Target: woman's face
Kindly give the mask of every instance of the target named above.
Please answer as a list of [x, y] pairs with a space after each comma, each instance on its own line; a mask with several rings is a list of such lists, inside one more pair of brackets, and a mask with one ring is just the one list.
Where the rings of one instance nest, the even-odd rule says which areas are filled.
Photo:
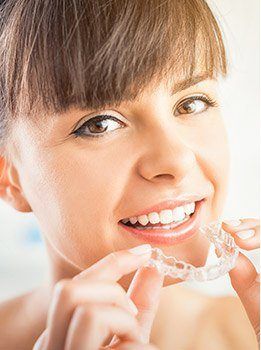
[[[47, 118], [37, 118], [37, 122], [20, 118], [14, 127], [14, 137], [13, 158], [18, 174], [23, 193], [37, 218], [50, 253], [64, 265], [72, 265], [81, 270], [86, 268], [112, 251], [129, 248], [146, 242], [137, 236], [132, 235], [119, 225], [119, 220], [130, 217], [165, 200], [173, 199], [183, 194], [200, 194], [206, 198], [202, 211], [201, 224], [217, 219], [221, 214], [225, 199], [228, 179], [229, 158], [227, 138], [219, 107], [209, 105], [205, 98], [218, 101], [216, 80], [204, 80], [172, 94], [166, 84], [151, 85], [134, 101], [123, 103], [116, 108], [97, 111], [72, 109], [63, 115], [51, 115]], [[179, 244], [161, 245], [152, 243], [153, 246], [160, 246], [167, 255], [177, 255], [195, 264], [205, 261], [208, 248], [207, 244], [195, 236]], [[88, 120], [100, 114], [110, 115], [101, 123], [84, 123]], [[71, 132], [80, 128], [82, 134], [77, 137]], [[199, 96], [194, 100], [187, 100], [192, 96]], [[101, 136], [96, 138], [88, 136], [97, 134]]]

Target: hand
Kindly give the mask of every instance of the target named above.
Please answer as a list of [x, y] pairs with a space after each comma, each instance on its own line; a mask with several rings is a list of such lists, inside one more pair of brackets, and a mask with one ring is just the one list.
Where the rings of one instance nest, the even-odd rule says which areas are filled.
[[[150, 250], [142, 254], [135, 254], [128, 250], [122, 250], [108, 255], [73, 278], [61, 280], [55, 285], [48, 313], [46, 328], [34, 346], [33, 350], [87, 350], [98, 350], [108, 343], [112, 336], [116, 335], [118, 339], [117, 344], [113, 349], [122, 350], [129, 349], [152, 350], [156, 348], [148, 344], [150, 330], [156, 311], [159, 299], [159, 294], [164, 278], [155, 268], [141, 268], [150, 257]], [[124, 276], [138, 269], [127, 294], [117, 281]], [[144, 295], [149, 297], [144, 300]]]
[[[259, 341], [260, 331], [259, 305], [260, 303], [259, 295], [260, 291], [260, 277], [251, 261], [243, 254], [239, 251], [239, 256], [237, 260], [235, 268], [230, 271], [229, 273], [232, 285], [239, 297], [246, 311], [250, 321], [254, 329]], [[227, 232], [231, 234], [235, 240], [235, 243], [241, 248], [245, 250], [252, 250], [260, 247], [260, 223], [258, 219], [241, 219], [238, 223], [240, 224], [236, 226], [226, 224], [226, 222], [222, 222], [222, 228]], [[236, 224], [234, 219], [232, 223]]]
[[[127, 293], [138, 308], [138, 312], [136, 317], [142, 330], [142, 337], [144, 344], [149, 342], [151, 330], [154, 318], [158, 307], [159, 295], [160, 289], [163, 283], [164, 276], [159, 274], [156, 269], [152, 268], [141, 267], [136, 272], [130, 285]], [[119, 339], [115, 336], [114, 336], [109, 346], [114, 345], [119, 343]]]

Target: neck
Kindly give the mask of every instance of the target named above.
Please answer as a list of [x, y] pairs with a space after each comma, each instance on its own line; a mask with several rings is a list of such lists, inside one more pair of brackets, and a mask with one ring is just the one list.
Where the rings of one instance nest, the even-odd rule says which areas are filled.
[[70, 279], [72, 278], [81, 272], [81, 270], [72, 264], [67, 260], [56, 250], [53, 247], [47, 239], [43, 235], [46, 248], [46, 249], [49, 260], [49, 277], [48, 281], [49, 287], [53, 288], [58, 281], [62, 279]]
[[[72, 264], [57, 251], [43, 235], [44, 242], [46, 247], [47, 254], [49, 259], [49, 276], [48, 281], [49, 287], [53, 288], [58, 281], [62, 279], [70, 279], [79, 274], [82, 270], [76, 266]], [[135, 272], [124, 276], [118, 281], [121, 286], [127, 291], [131, 281], [135, 273]]]

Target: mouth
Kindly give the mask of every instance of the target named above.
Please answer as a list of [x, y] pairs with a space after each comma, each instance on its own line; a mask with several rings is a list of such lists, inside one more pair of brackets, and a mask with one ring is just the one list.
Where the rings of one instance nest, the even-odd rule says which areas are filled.
[[129, 221], [123, 220], [119, 220], [118, 225], [124, 230], [122, 230], [124, 234], [128, 233], [137, 238], [148, 243], [151, 243], [163, 245], [171, 245], [178, 244], [192, 237], [197, 234], [199, 227], [202, 225], [201, 220], [201, 214], [203, 210], [204, 205], [207, 199], [205, 198], [195, 202], [195, 209], [193, 213], [185, 215], [184, 219], [178, 222], [173, 222], [166, 224], [160, 223], [153, 224], [149, 222], [145, 225], [141, 225], [139, 221], [134, 224]]

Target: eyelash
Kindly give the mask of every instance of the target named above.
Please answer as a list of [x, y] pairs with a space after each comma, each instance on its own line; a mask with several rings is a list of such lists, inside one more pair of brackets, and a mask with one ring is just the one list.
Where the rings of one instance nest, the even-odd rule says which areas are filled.
[[[104, 137], [104, 135], [108, 133], [105, 132], [94, 135], [90, 134], [86, 135], [82, 130], [84, 130], [91, 121], [98, 122], [105, 120], [113, 120], [117, 122], [122, 122], [120, 123], [125, 124], [117, 118], [111, 115], [106, 114], [102, 114], [94, 117], [88, 120], [84, 123], [76, 130], [71, 133], [76, 139], [77, 137], [90, 138], [88, 137], [95, 138]], [[175, 107], [175, 109], [181, 105], [181, 104], [189, 101], [194, 102], [192, 101], [200, 100], [206, 103], [207, 104], [207, 108], [202, 112], [196, 113], [187, 113], [189, 114], [193, 114], [193, 115], [202, 113], [207, 110], [208, 110], [209, 107], [218, 107], [218, 105], [217, 101], [205, 95], [194, 95], [188, 97], [177, 103]]]
[[82, 129], [86, 129], [85, 128], [90, 121], [101, 122], [99, 121], [108, 120], [113, 120], [117, 122], [121, 122], [123, 125], [124, 123], [119, 120], [119, 119], [111, 115], [107, 114], [101, 114], [103, 115], [98, 115], [88, 120], [84, 123], [76, 130], [73, 132], [71, 133], [76, 137], [90, 137], [95, 138], [102, 137], [107, 133], [102, 133], [95, 135], [90, 134], [88, 135], [84, 134], [84, 132], [82, 132]]
[[[179, 102], [178, 103], [176, 107], [177, 107], [183, 103], [183, 104], [188, 101], [193, 101], [200, 100], [206, 103], [209, 106], [205, 109], [207, 110], [210, 107], [218, 107], [218, 105], [217, 101], [205, 95], [198, 94], [200, 95], [193, 95], [188, 97], [184, 99]], [[187, 113], [189, 114], [193, 114], [193, 115], [197, 114], [201, 114], [199, 113]]]

